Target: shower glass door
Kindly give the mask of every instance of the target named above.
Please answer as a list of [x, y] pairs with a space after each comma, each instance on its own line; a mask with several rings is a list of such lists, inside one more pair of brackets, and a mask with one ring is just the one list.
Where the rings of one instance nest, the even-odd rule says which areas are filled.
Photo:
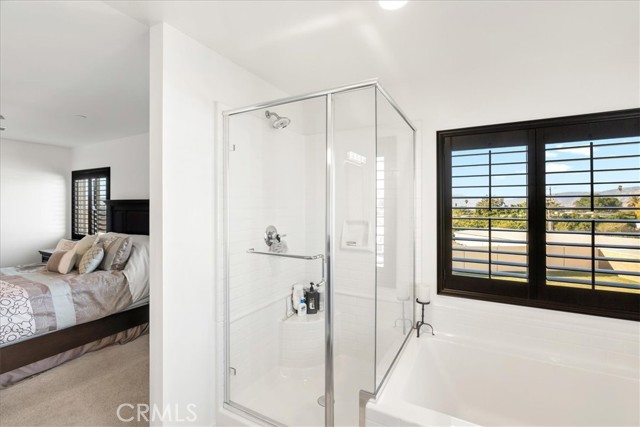
[[[316, 94], [225, 112], [225, 304], [225, 407], [274, 425], [301, 426], [354, 426], [362, 424], [366, 399], [376, 394], [412, 328], [414, 316], [414, 129], [376, 81], [370, 81]], [[322, 294], [319, 301], [306, 295], [306, 316], [299, 302], [311, 285]]]
[[[324, 292], [322, 281], [326, 234], [326, 95], [300, 101], [229, 115], [227, 126], [227, 211], [226, 216], [227, 238], [227, 364], [226, 401], [232, 406], [278, 425], [301, 426], [321, 426], [325, 424], [325, 318], [323, 310], [316, 312], [309, 306], [307, 316], [299, 316], [292, 310], [292, 290], [295, 285], [308, 287], [311, 281]], [[271, 247], [265, 240], [265, 230], [271, 225], [278, 231], [271, 235]]]

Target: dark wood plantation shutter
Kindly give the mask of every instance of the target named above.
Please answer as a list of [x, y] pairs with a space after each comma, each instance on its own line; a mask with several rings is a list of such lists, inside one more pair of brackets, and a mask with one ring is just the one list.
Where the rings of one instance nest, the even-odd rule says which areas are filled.
[[72, 238], [77, 239], [89, 234], [93, 234], [107, 231], [107, 219], [106, 202], [110, 197], [110, 168], [98, 168], [100, 169], [81, 170], [72, 172]]
[[443, 131], [438, 132], [439, 203], [438, 208], [438, 267], [439, 293], [478, 299], [636, 320], [640, 320], [640, 109]]
[[495, 132], [484, 134], [448, 138], [446, 144], [448, 149], [446, 178], [447, 185], [445, 234], [447, 238], [448, 278], [457, 288], [517, 296], [526, 296], [529, 276], [528, 259], [529, 221], [529, 172], [528, 168], [529, 146], [533, 140], [531, 132], [522, 131]]
[[635, 313], [638, 317], [640, 287], [640, 123], [637, 117], [546, 127], [538, 132], [540, 163], [544, 162], [544, 175], [538, 179], [544, 180], [545, 201], [544, 226], [545, 231], [544, 262], [540, 267], [540, 276], [545, 278], [544, 286], [539, 286], [540, 296], [550, 301], [592, 307], [600, 311]]

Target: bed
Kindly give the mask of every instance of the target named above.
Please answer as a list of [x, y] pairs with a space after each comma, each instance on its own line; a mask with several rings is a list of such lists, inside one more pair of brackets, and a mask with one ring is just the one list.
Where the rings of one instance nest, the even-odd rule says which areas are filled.
[[[3, 324], [3, 341], [0, 345], [0, 387], [5, 387], [31, 375], [44, 371], [86, 353], [112, 344], [128, 342], [147, 332], [149, 315], [148, 296], [148, 268], [149, 200], [109, 200], [107, 204], [107, 231], [133, 235], [133, 248], [131, 256], [123, 271], [101, 271], [80, 275], [76, 271], [66, 275], [46, 272], [43, 264], [8, 268], [0, 272], [5, 297], [10, 293], [28, 292], [30, 296], [42, 290], [42, 296], [30, 303], [34, 321], [30, 331], [12, 334], [9, 316], [0, 317]], [[47, 304], [51, 310], [55, 304], [55, 314], [46, 308]]]

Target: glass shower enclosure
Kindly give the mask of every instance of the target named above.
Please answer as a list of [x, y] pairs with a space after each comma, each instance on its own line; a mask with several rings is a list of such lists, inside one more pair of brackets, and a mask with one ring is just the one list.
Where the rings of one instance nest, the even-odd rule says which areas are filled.
[[414, 276], [415, 128], [376, 80], [224, 112], [225, 160], [224, 164], [225, 292], [225, 407], [263, 424], [297, 426], [361, 426], [367, 399], [376, 395], [414, 325]]

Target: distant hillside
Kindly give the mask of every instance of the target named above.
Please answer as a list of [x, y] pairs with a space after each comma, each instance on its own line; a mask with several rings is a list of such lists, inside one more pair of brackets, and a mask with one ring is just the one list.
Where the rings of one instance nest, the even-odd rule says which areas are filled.
[[[616, 188], [600, 192], [596, 192], [595, 195], [602, 196], [618, 196], [622, 202], [624, 206], [628, 206], [629, 200], [632, 196], [620, 196], [620, 194], [640, 194], [640, 186], [633, 186], [631, 187], [623, 187], [622, 193]], [[563, 197], [563, 205], [567, 206], [572, 205], [583, 196], [578, 195], [574, 192], [563, 192], [561, 193], [553, 194], [553, 196], [576, 196], [574, 197]]]
[[[627, 194], [635, 194], [640, 195], [640, 186], [632, 186], [630, 187], [623, 187], [623, 191], [621, 192], [616, 188], [600, 192], [596, 192], [596, 195], [601, 196], [619, 196], [624, 206], [627, 206], [631, 197]], [[560, 192], [562, 193], [553, 194], [554, 197], [567, 196], [575, 196], [573, 197], [563, 197], [562, 202], [563, 206], [571, 206], [578, 200], [583, 197], [575, 192]], [[507, 205], [511, 205], [523, 202], [525, 198], [509, 198], [504, 200]], [[469, 202], [468, 207], [474, 207], [478, 199], [470, 199]], [[462, 203], [458, 202], [458, 206], [466, 206]], [[453, 197], [464, 197], [462, 196], [453, 194]], [[620, 196], [621, 193], [627, 195]]]

